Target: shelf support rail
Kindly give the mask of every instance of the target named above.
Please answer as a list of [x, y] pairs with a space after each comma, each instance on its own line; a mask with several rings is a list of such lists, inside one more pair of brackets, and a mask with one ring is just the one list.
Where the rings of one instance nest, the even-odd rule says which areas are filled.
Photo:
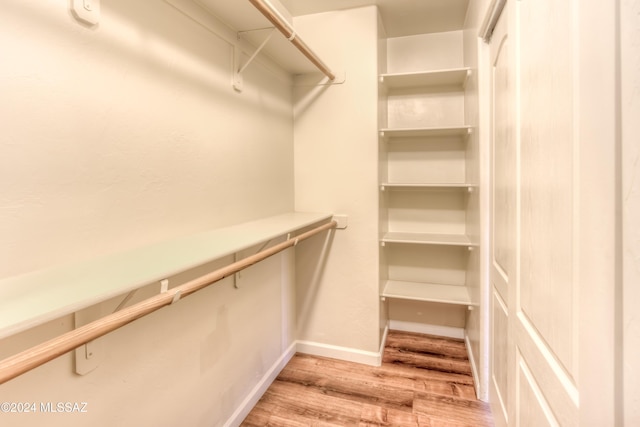
[[70, 351], [149, 314], [165, 306], [171, 305], [192, 294], [286, 249], [295, 246], [298, 242], [309, 238], [324, 231], [336, 228], [338, 224], [335, 219], [331, 221], [255, 254], [171, 289], [171, 292], [164, 292], [101, 318], [64, 334], [0, 361], [0, 385], [52, 360]]
[[332, 70], [308, 47], [300, 37], [298, 37], [295, 31], [279, 12], [271, 4], [268, 0], [249, 0], [277, 29], [311, 62], [326, 76], [328, 77], [330, 81], [334, 81], [336, 77]]

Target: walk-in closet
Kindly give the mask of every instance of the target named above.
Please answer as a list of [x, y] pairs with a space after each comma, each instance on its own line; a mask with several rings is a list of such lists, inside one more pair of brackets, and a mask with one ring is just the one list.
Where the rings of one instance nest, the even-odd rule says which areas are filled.
[[640, 200], [637, 139], [640, 110], [640, 6], [637, 1], [465, 0], [2, 0], [0, 12], [0, 426], [9, 426], [392, 426], [640, 426], [640, 326], [633, 304], [640, 296]]

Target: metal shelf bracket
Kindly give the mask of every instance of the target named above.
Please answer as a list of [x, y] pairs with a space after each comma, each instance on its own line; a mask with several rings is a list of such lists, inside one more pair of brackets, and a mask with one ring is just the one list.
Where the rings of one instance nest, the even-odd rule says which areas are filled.
[[234, 60], [233, 67], [234, 71], [232, 84], [234, 89], [239, 92], [242, 92], [243, 88], [243, 79], [242, 74], [245, 70], [271, 39], [275, 31], [275, 28], [270, 28], [270, 32], [265, 39], [244, 64], [240, 67], [240, 62], [242, 54], [239, 44], [241, 34], [248, 31], [238, 32], [237, 36], [238, 42], [234, 46]]

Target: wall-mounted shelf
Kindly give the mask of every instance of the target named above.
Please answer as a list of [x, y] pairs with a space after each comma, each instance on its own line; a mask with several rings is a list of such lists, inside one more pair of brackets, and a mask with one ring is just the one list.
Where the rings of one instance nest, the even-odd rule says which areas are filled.
[[206, 263], [241, 251], [256, 245], [332, 218], [332, 214], [322, 213], [304, 213], [292, 212], [259, 220], [212, 230], [72, 265], [54, 268], [0, 280], [0, 339], [91, 306]]
[[469, 126], [448, 126], [446, 127], [411, 128], [388, 128], [380, 129], [379, 133], [380, 137], [387, 138], [397, 138], [420, 137], [435, 137], [458, 136], [467, 136], [472, 132], [472, 128]]
[[468, 290], [465, 286], [459, 285], [450, 285], [427, 283], [421, 283], [404, 281], [388, 280], [385, 285], [381, 296], [385, 298], [391, 298], [431, 302], [462, 305], [478, 305], [472, 303]]
[[471, 242], [468, 236], [460, 234], [446, 234], [424, 233], [395, 232], [392, 231], [385, 233], [381, 241], [383, 244], [388, 243], [420, 244], [431, 245], [465, 246], [470, 247], [478, 246], [476, 244]]
[[408, 73], [404, 73], [384, 74], [380, 75], [380, 82], [390, 89], [399, 89], [423, 87], [448, 87], [452, 86], [464, 88], [467, 79], [471, 72], [470, 68], [459, 68], [457, 69], [439, 70], [435, 71]]
[[381, 191], [388, 189], [455, 189], [466, 189], [471, 192], [472, 190], [478, 186], [476, 185], [464, 183], [390, 183], [388, 182], [380, 184]]

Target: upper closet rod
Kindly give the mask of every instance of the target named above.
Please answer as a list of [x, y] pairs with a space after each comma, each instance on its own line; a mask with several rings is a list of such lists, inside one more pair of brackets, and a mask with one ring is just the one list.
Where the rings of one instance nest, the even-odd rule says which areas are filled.
[[249, 0], [291, 43], [295, 46], [324, 74], [332, 81], [336, 78], [335, 74], [328, 67], [296, 34], [295, 31], [274, 7], [266, 0]]
[[283, 242], [236, 262], [140, 302], [87, 324], [8, 358], [0, 361], [0, 385], [74, 349], [121, 327], [135, 320], [173, 303], [229, 276], [290, 247], [296, 246], [298, 242], [309, 238], [324, 231], [334, 228], [338, 225], [335, 219], [325, 224], [310, 230], [296, 237], [292, 237]]

